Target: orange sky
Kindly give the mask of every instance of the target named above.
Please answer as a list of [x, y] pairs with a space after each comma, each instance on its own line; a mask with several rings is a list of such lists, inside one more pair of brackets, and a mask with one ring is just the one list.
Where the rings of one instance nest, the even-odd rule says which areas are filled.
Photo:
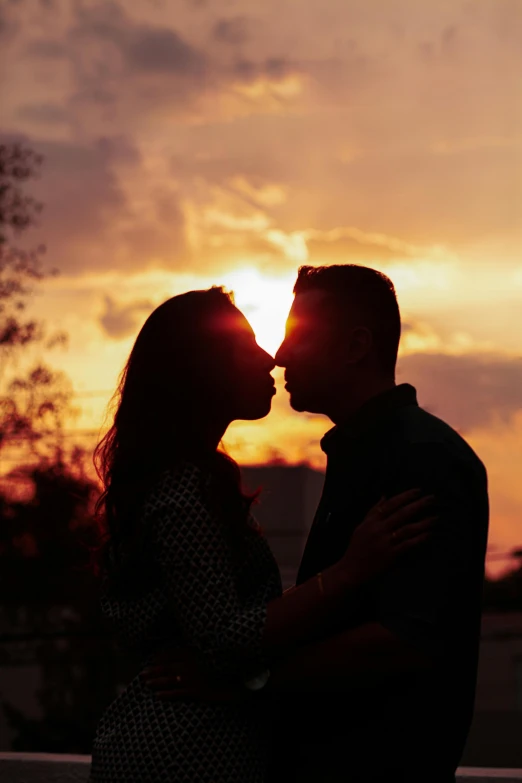
[[[520, 95], [522, 4], [517, 0], [263, 0], [149, 0], [101, 3], [29, 0], [0, 8], [0, 69], [3, 137], [24, 136], [46, 159], [34, 192], [45, 204], [40, 229], [27, 240], [47, 242], [49, 262], [62, 272], [34, 302], [35, 311], [70, 333], [69, 348], [52, 359], [72, 377], [83, 413], [70, 427], [90, 430], [101, 425], [104, 407], [141, 323], [156, 304], [175, 293], [216, 283], [232, 287], [265, 348], [275, 350], [281, 336], [297, 267], [302, 263], [362, 262], [388, 273], [397, 286], [405, 327], [398, 377], [416, 384], [421, 402], [467, 435], [489, 468], [492, 505], [491, 543], [501, 549], [521, 542], [522, 470], [522, 100]], [[240, 462], [259, 461], [275, 456], [324, 464], [317, 442], [330, 423], [291, 412], [280, 384], [271, 416], [263, 422], [233, 425], [226, 442]]]

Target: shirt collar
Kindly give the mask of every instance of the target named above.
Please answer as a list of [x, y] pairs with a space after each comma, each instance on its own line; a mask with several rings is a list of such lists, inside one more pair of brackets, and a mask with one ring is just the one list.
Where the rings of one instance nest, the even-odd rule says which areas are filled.
[[322, 449], [327, 455], [333, 451], [339, 443], [346, 439], [350, 439], [359, 436], [369, 429], [377, 422], [396, 410], [406, 406], [418, 406], [416, 388], [407, 383], [395, 386], [391, 389], [377, 395], [366, 402], [345, 422], [341, 425], [335, 426], [324, 435], [320, 443]]

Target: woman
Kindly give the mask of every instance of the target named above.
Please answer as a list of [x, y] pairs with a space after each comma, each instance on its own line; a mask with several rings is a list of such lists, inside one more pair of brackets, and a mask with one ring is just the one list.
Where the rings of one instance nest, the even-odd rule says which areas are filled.
[[[399, 553], [420, 543], [427, 536], [430, 520], [407, 524], [424, 509], [425, 500], [411, 492], [380, 504], [358, 529], [343, 559], [320, 575], [282, 595], [278, 568], [269, 548], [250, 515], [251, 498], [241, 492], [238, 466], [217, 448], [229, 424], [236, 419], [258, 420], [268, 414], [275, 389], [271, 374], [275, 361], [257, 345], [252, 328], [222, 288], [194, 291], [167, 300], [153, 312], [141, 329], [122, 375], [114, 424], [96, 449], [95, 460], [105, 488], [98, 505], [105, 522], [106, 540], [101, 550], [102, 608], [125, 645], [140, 654], [145, 668], [166, 647], [191, 650], [200, 657], [208, 674], [233, 687], [244, 686], [245, 693], [262, 686], [271, 661], [285, 650], [312, 637], [331, 614], [344, 605], [363, 582], [390, 565]], [[92, 751], [91, 783], [146, 781], [211, 781], [215, 783], [263, 783], [270, 750], [269, 715], [256, 697], [227, 702], [196, 700], [161, 701], [137, 676], [105, 711], [99, 723]]]

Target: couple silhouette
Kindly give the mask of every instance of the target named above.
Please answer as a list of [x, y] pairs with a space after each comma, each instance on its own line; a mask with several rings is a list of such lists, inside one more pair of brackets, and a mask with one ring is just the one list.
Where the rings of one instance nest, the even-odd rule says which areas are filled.
[[[95, 463], [105, 488], [96, 508], [105, 532], [99, 552], [101, 607], [123, 646], [139, 655], [141, 670], [101, 715], [93, 743], [90, 782], [192, 781], [196, 783], [311, 783], [379, 781], [442, 783], [453, 782], [473, 716], [488, 519], [487, 473], [481, 461], [455, 429], [419, 407], [414, 386], [394, 382], [401, 327], [400, 313], [392, 281], [374, 269], [353, 265], [299, 268], [284, 340], [274, 359], [257, 345], [251, 326], [222, 288], [188, 292], [165, 301], [148, 317], [135, 342], [118, 386], [113, 424], [95, 451]], [[327, 415], [334, 425], [320, 443], [328, 458], [324, 488], [294, 586], [283, 593], [275, 559], [250, 510], [255, 498], [242, 492], [239, 466], [218, 447], [231, 421], [261, 419], [269, 413], [275, 388], [271, 373], [276, 364], [285, 368], [286, 388], [294, 411]]]

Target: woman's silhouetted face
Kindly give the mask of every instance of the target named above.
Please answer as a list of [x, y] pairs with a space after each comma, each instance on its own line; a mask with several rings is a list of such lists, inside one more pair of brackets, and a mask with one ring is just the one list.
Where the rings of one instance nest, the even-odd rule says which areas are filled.
[[217, 317], [213, 332], [212, 339], [216, 341], [218, 363], [212, 363], [215, 376], [216, 404], [220, 400], [224, 407], [224, 413], [231, 421], [236, 419], [253, 420], [266, 416], [270, 412], [272, 398], [275, 393], [275, 385], [271, 373], [275, 365], [274, 359], [258, 345], [252, 328], [245, 317], [235, 306], [231, 306], [230, 311]]

